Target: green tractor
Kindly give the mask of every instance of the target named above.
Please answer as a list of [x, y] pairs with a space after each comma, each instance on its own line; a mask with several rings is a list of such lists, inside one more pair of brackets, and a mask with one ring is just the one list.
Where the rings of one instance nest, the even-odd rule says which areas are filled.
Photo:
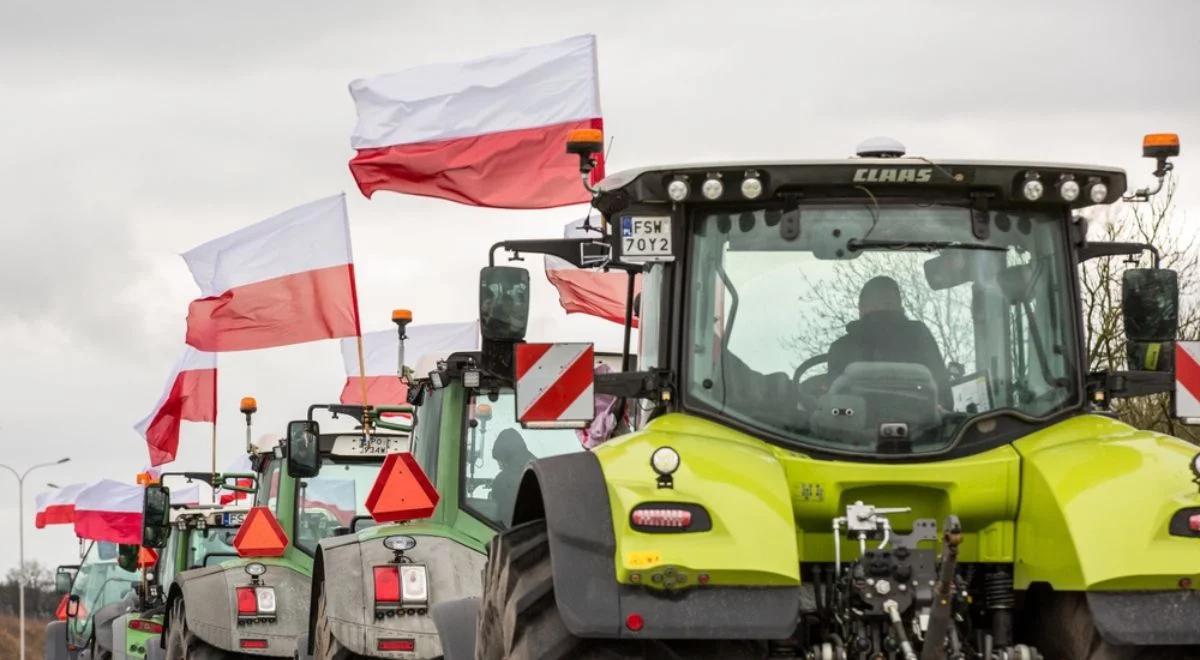
[[[228, 505], [169, 505], [166, 525], [152, 524], [144, 528], [143, 547], [157, 552], [153, 567], [143, 568], [146, 580], [135, 587], [136, 599], [126, 613], [113, 621], [113, 660], [162, 660], [166, 656], [162, 637], [166, 594], [174, 583], [177, 575], [184, 571], [218, 564], [237, 557], [232, 542], [249, 509], [238, 504], [234, 496]], [[161, 500], [161, 490], [149, 489], [144, 504], [144, 520], [162, 520]], [[233, 481], [232, 488], [250, 490], [254, 475], [230, 475], [221, 477], [221, 482]], [[168, 472], [159, 478], [183, 476]], [[203, 481], [210, 482], [210, 475], [203, 474]]]
[[47, 660], [104, 660], [112, 657], [113, 646], [112, 621], [124, 611], [141, 579], [141, 573], [136, 564], [138, 545], [125, 546], [105, 541], [91, 541], [85, 550], [80, 564], [59, 566], [56, 571], [56, 589], [66, 595], [66, 621], [50, 623], [47, 629], [46, 654]]
[[[365, 435], [361, 431], [321, 435], [312, 416], [317, 410], [350, 417], [360, 424], [371, 419], [360, 406], [311, 406], [308, 420], [288, 424], [289, 438], [275, 446], [253, 452], [250, 459], [257, 479], [254, 507], [250, 508], [233, 540], [234, 551], [215, 564], [212, 558], [202, 567], [180, 571], [165, 589], [162, 642], [167, 660], [204, 660], [263, 656], [292, 658], [308, 623], [312, 556], [320, 539], [349, 531], [369, 518], [363, 504], [386, 453], [409, 450], [409, 435], [403, 428]], [[170, 491], [163, 485], [148, 487], [145, 537], [169, 537], [169, 521], [164, 514]], [[243, 399], [242, 411], [247, 417], [247, 446], [249, 451], [250, 416], [258, 409], [252, 398]], [[236, 488], [239, 477], [227, 475], [219, 478]]]
[[410, 400], [417, 405], [412, 452], [441, 496], [431, 517], [357, 527], [349, 533], [325, 538], [316, 543], [309, 634], [312, 655], [318, 660], [346, 660], [359, 657], [400, 658], [437, 658], [444, 654], [430, 610], [438, 604], [478, 596], [485, 546], [497, 530], [505, 529], [524, 465], [535, 458], [583, 451], [574, 431], [563, 429], [522, 430], [512, 414], [514, 393], [510, 387], [480, 368], [479, 353], [454, 353], [411, 384]]
[[[1156, 160], [1159, 186], [1126, 195], [1126, 174], [1117, 168], [1030, 162], [982, 162], [905, 157], [903, 147], [887, 138], [869, 141], [849, 160], [653, 167], [609, 176], [594, 189], [595, 238], [502, 242], [495, 252], [553, 254], [578, 265], [627, 270], [633, 321], [634, 274], [640, 274], [637, 370], [595, 378], [595, 390], [621, 396], [634, 429], [590, 451], [533, 461], [520, 484], [509, 527], [491, 541], [478, 615], [447, 621], [442, 637], [474, 641], [478, 660], [623, 657], [802, 658], [1200, 658], [1200, 466], [1194, 445], [1173, 437], [1129, 427], [1107, 410], [1111, 399], [1174, 391], [1172, 357], [1177, 331], [1178, 281], [1149, 244], [1090, 242], [1079, 210], [1156, 193], [1178, 150], [1177, 137], [1148, 136], [1143, 154]], [[482, 364], [532, 401], [557, 387], [546, 371], [520, 364], [528, 309], [528, 272], [491, 265], [481, 275]], [[1114, 254], [1151, 262], [1124, 272], [1122, 304], [1132, 370], [1089, 374], [1081, 313], [1080, 264]], [[599, 135], [578, 135], [569, 146], [586, 175], [601, 144]], [[524, 407], [519, 415], [526, 424], [555, 422]]]

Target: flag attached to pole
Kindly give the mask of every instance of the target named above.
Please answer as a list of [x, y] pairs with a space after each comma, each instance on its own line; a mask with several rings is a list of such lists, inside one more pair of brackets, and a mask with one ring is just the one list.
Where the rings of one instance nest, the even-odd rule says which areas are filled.
[[[604, 271], [599, 269], [579, 268], [558, 257], [548, 255], [544, 257], [546, 277], [559, 293], [560, 304], [567, 313], [581, 313], [602, 318], [624, 325], [628, 287], [628, 274], [624, 271], [616, 270]], [[564, 238], [600, 237], [600, 233], [584, 231], [583, 227], [585, 220], [581, 219], [565, 225]], [[635, 283], [635, 294], [641, 290], [641, 275], [639, 274]], [[632, 326], [637, 327], [636, 308]]]
[[359, 334], [354, 276], [345, 195], [337, 195], [305, 204], [197, 247], [182, 255], [204, 297], [190, 303], [187, 320], [187, 343], [200, 350], [218, 352], [266, 348]]
[[174, 460], [178, 446], [181, 421], [210, 422], [215, 424], [217, 408], [217, 383], [216, 354], [197, 350], [188, 346], [167, 380], [164, 392], [150, 413], [134, 427], [146, 441], [151, 465], [157, 466]]
[[[365, 358], [365, 380], [368, 405], [397, 405], [406, 403], [406, 386], [398, 379], [399, 343], [396, 329], [365, 333], [362, 338]], [[405, 361], [410, 368], [417, 368], [428, 356], [443, 357], [457, 351], [477, 350], [479, 343], [478, 322], [470, 322], [417, 325], [406, 327]], [[357, 355], [357, 339], [342, 339], [341, 346], [347, 378], [340, 397], [341, 403], [358, 404], [363, 403]]]
[[[580, 182], [578, 158], [564, 151], [569, 131], [582, 128], [602, 128], [598, 86], [595, 36], [583, 35], [555, 43], [516, 50], [468, 62], [429, 65], [353, 82], [349, 85], [359, 118], [350, 140], [357, 153], [350, 162], [351, 172], [366, 197], [379, 190], [443, 198], [469, 205], [508, 208], [546, 208], [586, 202], [591, 198]], [[604, 176], [602, 158], [592, 176], [594, 183]]]
[[70, 524], [74, 522], [75, 501], [78, 495], [88, 485], [84, 483], [77, 483], [53, 490], [40, 493], [35, 497], [36, 506], [35, 521], [36, 528], [41, 529], [48, 525]]
[[140, 544], [142, 539], [142, 512], [144, 487], [134, 484], [127, 484], [109, 479], [103, 479], [92, 484], [82, 490], [77, 497], [75, 507], [75, 533], [78, 538], [122, 544]]

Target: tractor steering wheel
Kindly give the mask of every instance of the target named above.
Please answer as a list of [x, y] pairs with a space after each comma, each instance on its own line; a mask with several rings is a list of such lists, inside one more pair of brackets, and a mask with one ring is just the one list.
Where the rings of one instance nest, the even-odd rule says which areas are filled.
[[824, 374], [811, 377], [806, 380], [802, 379], [803, 375], [817, 366], [828, 363], [829, 353], [814, 355], [807, 359], [798, 366], [793, 375], [793, 381], [800, 400], [801, 406], [810, 410], [814, 409], [816, 402], [828, 387], [827, 379]]

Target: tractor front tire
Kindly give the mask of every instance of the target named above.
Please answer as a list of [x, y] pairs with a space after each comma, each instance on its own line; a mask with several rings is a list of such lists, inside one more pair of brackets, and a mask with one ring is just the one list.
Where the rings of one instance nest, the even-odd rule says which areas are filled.
[[1031, 641], [1045, 658], [1067, 660], [1194, 660], [1200, 656], [1200, 649], [1171, 646], [1121, 646], [1109, 644], [1097, 631], [1085, 594], [1076, 592], [1056, 592], [1044, 594], [1037, 601], [1037, 611], [1030, 613], [1030, 618], [1035, 620], [1032, 631], [1035, 638]]
[[184, 600], [180, 598], [173, 603], [170, 619], [170, 627], [167, 632], [166, 647], [166, 660], [237, 660], [247, 657], [243, 654], [228, 652], [213, 646], [202, 640], [189, 630], [186, 624]]
[[756, 643], [737, 640], [705, 640], [687, 641], [588, 639], [574, 637], [566, 627], [559, 613], [555, 596], [548, 535], [544, 519], [515, 526], [495, 536], [489, 546], [489, 558], [485, 572], [476, 641], [476, 660], [613, 660], [639, 658], [670, 660], [686, 658], [705, 658], [735, 660], [766, 657], [766, 648]]
[[325, 590], [322, 585], [318, 598], [315, 628], [313, 642], [313, 660], [357, 660], [364, 657], [349, 651], [333, 636], [327, 615], [327, 600]]

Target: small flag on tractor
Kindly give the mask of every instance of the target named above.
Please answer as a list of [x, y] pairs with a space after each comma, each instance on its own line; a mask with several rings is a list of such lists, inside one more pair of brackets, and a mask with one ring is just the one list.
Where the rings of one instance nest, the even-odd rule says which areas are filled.
[[376, 522], [398, 522], [428, 517], [435, 511], [439, 498], [436, 490], [412, 455], [406, 452], [388, 454], [364, 504]]
[[594, 353], [592, 344], [578, 343], [528, 343], [515, 345], [516, 400], [518, 421], [529, 427], [581, 428], [594, 417]]
[[38, 494], [35, 499], [36, 503], [35, 524], [36, 528], [41, 529], [47, 525], [70, 524], [74, 523], [75, 507], [75, 502], [79, 493], [86, 488], [88, 484], [79, 483]]
[[[387, 330], [365, 333], [362, 338], [365, 355], [365, 380], [367, 392], [367, 403], [373, 406], [406, 404], [406, 387], [398, 378], [399, 343], [396, 328]], [[427, 355], [442, 358], [456, 351], [467, 351], [477, 349], [479, 344], [479, 330], [477, 321], [470, 322], [411, 325], [406, 328], [405, 361], [410, 368], [418, 368]], [[340, 398], [342, 404], [362, 404], [362, 399], [356, 338], [341, 339], [341, 348], [344, 360], [346, 379]]]
[[149, 415], [139, 422], [134, 427], [146, 442], [152, 467], [173, 461], [177, 451], [182, 421], [205, 422], [215, 422], [217, 409], [216, 395], [217, 381], [216, 354], [197, 350], [189, 346], [176, 364], [166, 383], [165, 389]]
[[[475, 206], [509, 208], [546, 208], [588, 202], [591, 196], [580, 182], [578, 158], [565, 151], [568, 134], [575, 129], [602, 129], [595, 36], [581, 35], [554, 43], [525, 48], [467, 62], [428, 65], [349, 83], [359, 119], [350, 140], [357, 153], [350, 162], [350, 170], [363, 194], [369, 197], [378, 190], [437, 197]], [[602, 156], [592, 174], [593, 183], [604, 177]]]
[[187, 343], [201, 350], [219, 352], [266, 348], [360, 334], [347, 211], [343, 194], [305, 204], [197, 247], [182, 255], [204, 297], [190, 303], [187, 320]]
[[[579, 268], [559, 257], [547, 254], [544, 259], [545, 272], [548, 280], [558, 291], [560, 304], [568, 314], [581, 313], [602, 318], [624, 326], [629, 274], [620, 270], [606, 270], [587, 268]], [[584, 231], [584, 218], [565, 225], [564, 238], [600, 237], [598, 233]], [[640, 291], [642, 275], [637, 274], [635, 284], [635, 298]], [[634, 309], [633, 327], [638, 327], [637, 309]]]
[[108, 479], [103, 479], [92, 484], [81, 491], [76, 499], [74, 526], [77, 538], [123, 544], [140, 544], [142, 539], [142, 514], [144, 487]]

